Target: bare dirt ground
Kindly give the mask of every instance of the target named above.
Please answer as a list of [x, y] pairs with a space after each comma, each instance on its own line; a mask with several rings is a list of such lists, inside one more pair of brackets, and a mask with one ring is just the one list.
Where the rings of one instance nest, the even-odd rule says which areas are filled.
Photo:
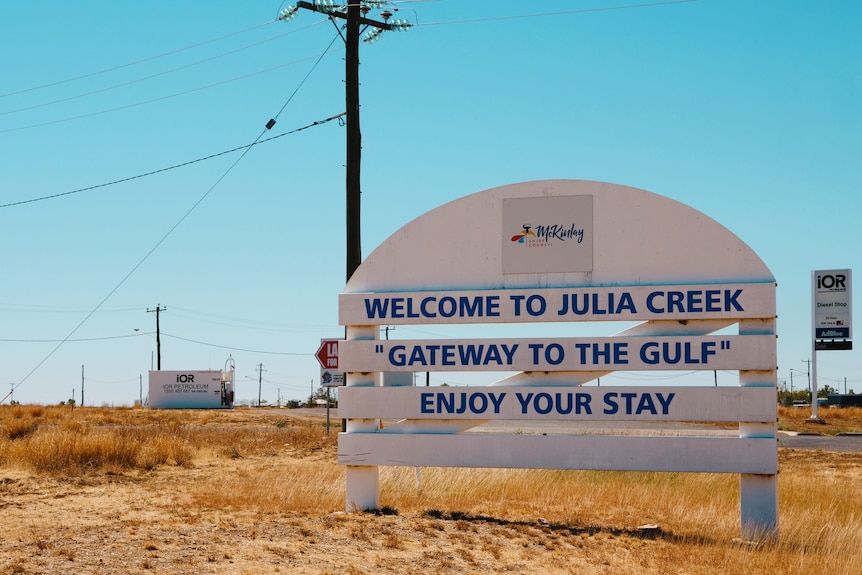
[[[147, 477], [105, 476], [58, 480], [5, 471], [0, 474], [0, 548], [0, 574], [125, 574], [148, 573], [179, 574], [245, 574], [282, 573], [324, 574], [413, 573], [633, 573], [633, 554], [643, 546], [670, 545], [668, 541], [656, 540], [651, 532], [600, 531], [550, 525], [540, 520], [518, 521], [462, 516], [453, 513], [377, 516], [366, 513], [345, 514], [340, 512], [273, 514], [189, 505], [188, 490], [207, 483], [215, 471], [210, 464], [187, 468], [165, 468]], [[252, 458], [241, 465], [260, 463]]]
[[[0, 574], [234, 574], [297, 573], [318, 575], [388, 573], [678, 573], [672, 566], [672, 548], [681, 544], [672, 535], [649, 529], [626, 530], [554, 525], [539, 518], [523, 521], [463, 516], [449, 512], [374, 516], [369, 513], [346, 514], [330, 508], [311, 513], [263, 512], [249, 508], [201, 504], [214, 477], [239, 484], [260, 465], [277, 466], [297, 457], [296, 453], [286, 452], [273, 455], [237, 458], [208, 458], [183, 467], [161, 467], [150, 472], [107, 473], [68, 477], [48, 477], [17, 469], [0, 468]], [[789, 468], [816, 460], [825, 465], [836, 466], [848, 456], [824, 451], [779, 450], [782, 465]], [[331, 445], [325, 451], [302, 455], [310, 460], [336, 458]], [[853, 454], [857, 474], [862, 465], [862, 455]], [[665, 566], [655, 563], [657, 557], [665, 557]]]

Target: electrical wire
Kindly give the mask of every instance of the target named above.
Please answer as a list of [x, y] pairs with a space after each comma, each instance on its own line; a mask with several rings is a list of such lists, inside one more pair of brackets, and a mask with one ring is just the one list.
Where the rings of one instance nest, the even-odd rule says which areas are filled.
[[0, 116], [8, 115], [40, 108], [114, 90], [187, 69], [231, 55], [235, 54], [301, 31], [319, 25], [325, 20], [304, 27], [291, 30], [282, 34], [263, 40], [226, 52], [177, 67], [132, 80], [109, 86], [88, 92], [66, 97], [59, 99], [12, 110], [0, 112]]
[[271, 20], [245, 29], [223, 35], [218, 37], [193, 44], [188, 46], [123, 64], [61, 80], [51, 82], [44, 84], [0, 94], [1, 98], [27, 93], [46, 88], [60, 85], [104, 74], [143, 63], [159, 59], [199, 47], [254, 30], [261, 27], [269, 25], [278, 20]]
[[99, 111], [82, 114], [75, 116], [0, 130], [0, 134], [53, 125], [114, 112], [141, 106], [186, 95], [220, 86], [226, 84], [273, 71], [307, 61], [316, 56], [310, 56], [301, 59], [231, 78], [207, 85], [167, 95]]
[[573, 14], [610, 11], [645, 8], [693, 2], [698, 0], [666, 0], [666, 1], [605, 7], [567, 10], [560, 11], [506, 16], [488, 17], [472, 19], [445, 21], [416, 24], [416, 26], [427, 26], [459, 24], [485, 22], [490, 21], [512, 20], [530, 18], [557, 16]]
[[322, 120], [319, 120], [296, 129], [227, 150], [192, 160], [140, 174], [65, 192], [2, 204], [0, 204], [0, 209], [31, 203], [53, 199], [106, 187], [146, 177], [184, 167], [242, 150], [247, 150], [253, 146], [272, 141], [313, 127], [318, 126], [343, 117], [346, 113], [340, 113]]
[[177, 336], [161, 331], [160, 334], [167, 337], [191, 343], [228, 350], [271, 355], [294, 356], [312, 356], [314, 352], [281, 352], [257, 350], [217, 344], [205, 342], [198, 340]]
[[[296, 332], [329, 332], [333, 329], [332, 326], [313, 326], [309, 325], [305, 326], [291, 325], [269, 322], [226, 317], [209, 314], [194, 313], [190, 314], [177, 313], [178, 307], [173, 305], [172, 310], [173, 316], [210, 324], [244, 328], [265, 331], [278, 332], [282, 333], [287, 331]], [[199, 316], [208, 316], [215, 319], [208, 319]]]
[[95, 337], [90, 338], [62, 339], [12, 339], [0, 338], [0, 342], [17, 343], [49, 343], [72, 342], [82, 342], [101, 341], [121, 339], [136, 337], [143, 335], [151, 335], [147, 333], [137, 333], [133, 334], [111, 336]]

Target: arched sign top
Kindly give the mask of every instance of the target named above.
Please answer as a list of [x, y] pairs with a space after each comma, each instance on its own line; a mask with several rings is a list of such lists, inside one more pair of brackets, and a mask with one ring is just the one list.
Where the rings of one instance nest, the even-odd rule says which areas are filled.
[[591, 287], [637, 285], [775, 282], [774, 277], [759, 257], [744, 242], [720, 224], [695, 209], [665, 197], [642, 190], [609, 183], [578, 180], [544, 180], [502, 186], [463, 197], [427, 212], [398, 230], [368, 256], [345, 287], [344, 293], [577, 286]]

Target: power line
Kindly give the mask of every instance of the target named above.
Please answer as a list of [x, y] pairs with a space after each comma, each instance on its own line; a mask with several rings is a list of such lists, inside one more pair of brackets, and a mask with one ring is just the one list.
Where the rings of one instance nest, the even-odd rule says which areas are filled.
[[490, 21], [512, 20], [530, 18], [558, 16], [573, 14], [622, 10], [655, 7], [667, 5], [696, 2], [698, 0], [666, 0], [668, 1], [625, 5], [620, 5], [608, 7], [578, 9], [539, 13], [478, 18], [474, 19], [455, 20], [426, 23], [418, 23], [414, 26], [427, 26], [459, 24], [485, 22]]
[[0, 338], [0, 342], [11, 343], [48, 343], [71, 342], [80, 342], [101, 341], [121, 339], [136, 337], [143, 335], [150, 335], [152, 332], [146, 333], [139, 333], [123, 335], [96, 337], [89, 338], [61, 339], [14, 339]]
[[0, 112], [0, 116], [3, 116], [44, 107], [110, 91], [190, 68], [237, 53], [241, 52], [295, 33], [320, 24], [326, 20], [310, 25], [300, 29], [294, 30], [223, 53], [167, 70], [88, 92], [66, 97], [51, 101], [38, 104], [34, 104], [26, 107]]
[[193, 44], [188, 46], [123, 64], [61, 80], [55, 81], [10, 92], [0, 94], [1, 98], [22, 94], [75, 81], [108, 73], [118, 70], [165, 57], [212, 43], [237, 35], [274, 23], [277, 20], [271, 20], [245, 29], [223, 35], [218, 37]]
[[315, 56], [310, 56], [298, 60], [264, 69], [207, 85], [171, 94], [121, 106], [59, 119], [33, 124], [0, 130], [0, 134], [47, 126], [81, 119], [128, 109], [153, 103], [177, 97], [212, 88], [229, 83], [276, 70], [310, 60]]
[[312, 123], [290, 131], [241, 146], [178, 164], [144, 173], [70, 191], [13, 202], [0, 205], [0, 209], [57, 198], [89, 191], [134, 180], [154, 175], [208, 160], [242, 150], [248, 150], [254, 145], [268, 142], [289, 135], [294, 134], [312, 127], [318, 126], [343, 117], [344, 112], [325, 119], [316, 121]]
[[215, 344], [178, 336], [162, 332], [162, 335], [175, 339], [201, 345], [234, 351], [238, 351], [271, 355], [298, 356], [311, 356], [314, 354], [310, 352], [278, 352], [258, 350]]

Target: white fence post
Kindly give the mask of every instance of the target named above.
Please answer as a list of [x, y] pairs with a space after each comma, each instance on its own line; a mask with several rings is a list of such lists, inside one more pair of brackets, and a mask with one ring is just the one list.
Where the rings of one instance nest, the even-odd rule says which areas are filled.
[[[741, 537], [748, 540], [777, 539], [779, 525], [778, 516], [778, 474], [766, 475], [740, 474], [740, 499]], [[777, 374], [775, 370], [768, 371], [739, 371], [739, 387], [777, 387]], [[740, 423], [740, 438], [777, 438], [777, 423], [773, 421], [756, 423]], [[744, 320], [739, 323], [739, 335], [775, 334], [775, 320]], [[777, 445], [774, 458], [777, 471]]]
[[[346, 466], [346, 510], [350, 512], [360, 510], [379, 509], [379, 475], [377, 466]], [[375, 326], [346, 326], [346, 340], [373, 340], [379, 338], [379, 328]], [[379, 421], [375, 419], [349, 419], [346, 424], [346, 433], [372, 433], [377, 431], [379, 427]], [[348, 373], [345, 377], [347, 387], [373, 387], [375, 383], [375, 373]]]

